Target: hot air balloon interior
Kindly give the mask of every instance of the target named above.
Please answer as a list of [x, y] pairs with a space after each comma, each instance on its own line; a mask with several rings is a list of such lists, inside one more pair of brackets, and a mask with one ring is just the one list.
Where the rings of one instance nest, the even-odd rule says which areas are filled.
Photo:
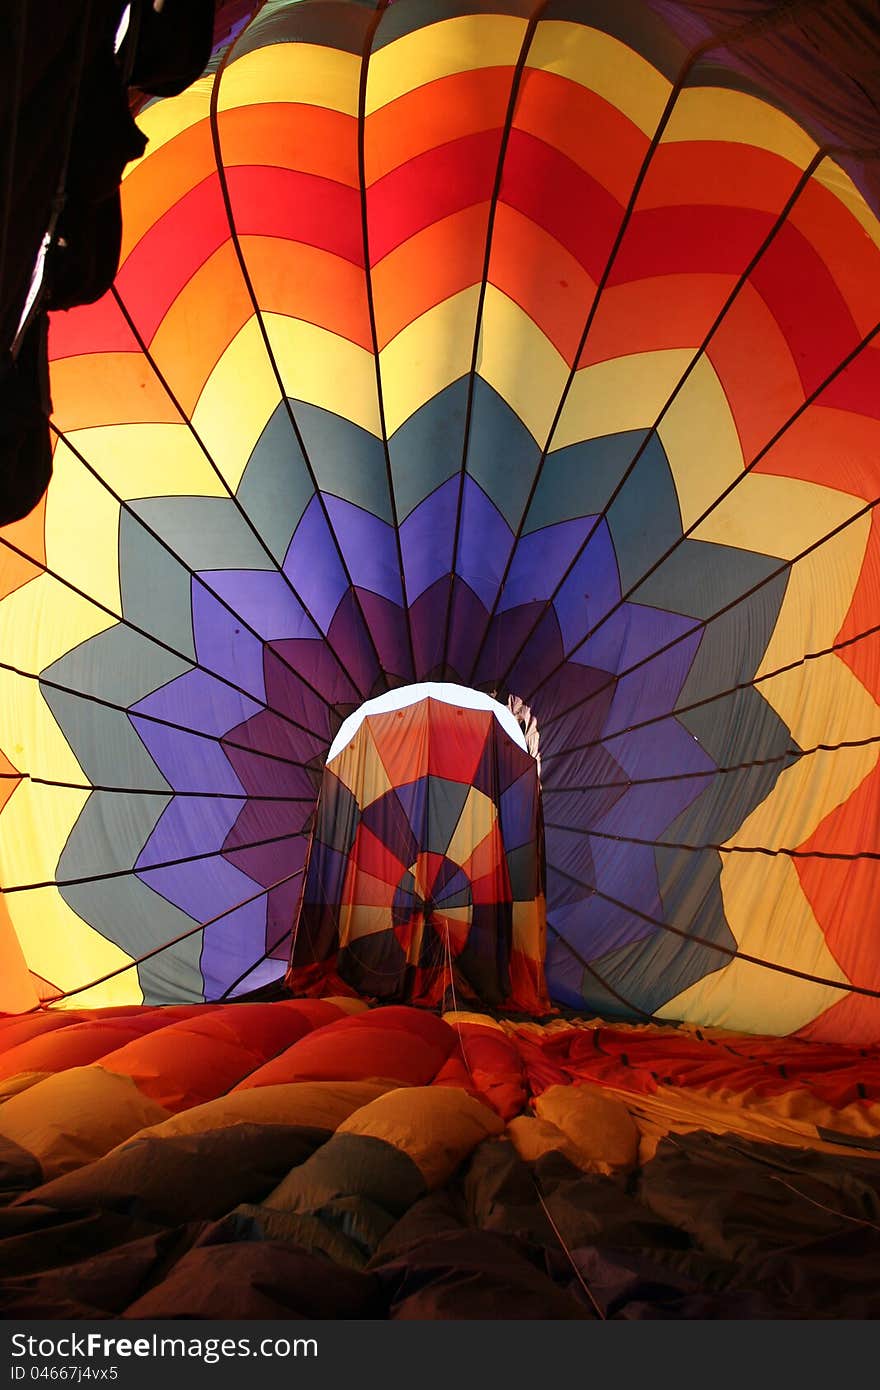
[[4, 48], [0, 346], [0, 1302], [5, 1316], [398, 1319], [859, 1318], [880, 1316], [880, 324], [880, 18], [863, 0], [174, 0], [13, 1]]

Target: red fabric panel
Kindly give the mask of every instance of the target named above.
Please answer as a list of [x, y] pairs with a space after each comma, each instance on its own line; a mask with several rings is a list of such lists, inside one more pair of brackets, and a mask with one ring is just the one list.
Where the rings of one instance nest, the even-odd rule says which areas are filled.
[[426, 1012], [401, 1006], [388, 1006], [368, 1013], [346, 1017], [314, 1032], [244, 1079], [236, 1089], [304, 1080], [361, 1080], [374, 1077], [397, 1082], [402, 1085], [425, 1085], [431, 1083], [457, 1043], [455, 1032], [441, 1020]]
[[[133, 1041], [102, 1059], [103, 1069], [131, 1077], [143, 1093], [172, 1111], [185, 1109], [223, 1094], [314, 1027], [315, 1001], [310, 1001], [305, 1009], [299, 1007], [298, 1001], [218, 1006], [197, 1016]], [[327, 1011], [336, 1007], [326, 1004]]]

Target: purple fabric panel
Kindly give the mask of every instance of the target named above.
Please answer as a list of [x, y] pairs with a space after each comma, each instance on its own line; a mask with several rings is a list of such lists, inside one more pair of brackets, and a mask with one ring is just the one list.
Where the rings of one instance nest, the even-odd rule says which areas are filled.
[[[595, 667], [619, 672], [642, 660], [695, 626], [693, 617], [633, 603], [627, 603], [609, 618], [578, 652], [571, 659]], [[699, 632], [686, 640], [690, 651], [694, 651], [700, 637]]]
[[386, 674], [405, 683], [412, 683], [414, 678], [407, 629], [407, 615], [401, 607], [373, 593], [358, 589], [357, 596]]
[[196, 921], [205, 921], [233, 907], [256, 892], [258, 884], [225, 861], [219, 851], [213, 858], [156, 870], [144, 869], [138, 870], [138, 876], [155, 891], [178, 906]]
[[508, 556], [513, 544], [513, 535], [506, 521], [476, 482], [467, 475], [464, 481], [458, 555], [456, 562], [456, 570], [490, 611], [496, 599]]
[[309, 503], [293, 537], [285, 559], [284, 569], [301, 598], [306, 608], [322, 632], [327, 632], [343, 596], [349, 586], [333, 539], [328, 529], [318, 498], [314, 497]]
[[[620, 593], [616, 556], [607, 524], [603, 523], [596, 531], [554, 600], [553, 607], [557, 617], [566, 652], [570, 652], [585, 635], [619, 599]], [[600, 655], [585, 655], [582, 651], [584, 661], [594, 665], [605, 665], [607, 669], [614, 669], [613, 665], [603, 662]]]
[[180, 789], [208, 793], [242, 793], [243, 788], [229, 763], [219, 742], [180, 730], [148, 722], [131, 713], [131, 722], [168, 782]]
[[325, 501], [332, 526], [336, 534], [354, 585], [371, 591], [399, 604], [402, 600], [400, 576], [394, 532], [392, 527], [366, 510], [328, 494]]
[[459, 486], [458, 477], [449, 480], [416, 507], [401, 525], [400, 533], [408, 600], [410, 605], [438, 579], [452, 571], [452, 551]]
[[[549, 599], [595, 521], [595, 517], [585, 517], [563, 522], [525, 535], [518, 542], [498, 610], [505, 611], [520, 605]], [[592, 557], [586, 567], [588, 574], [593, 563]]]
[[150, 865], [202, 853], [219, 851], [227, 835], [246, 804], [245, 800], [219, 799], [215, 797], [179, 797], [172, 800], [162, 815], [137, 860], [136, 868], [140, 870]]
[[260, 704], [219, 681], [205, 671], [193, 669], [152, 693], [131, 708], [134, 714], [141, 712], [219, 737], [260, 710]]
[[[679, 642], [661, 655], [618, 680], [606, 727], [608, 733], [628, 728], [632, 724], [666, 713], [674, 708], [688, 674], [700, 640], [699, 633]], [[675, 615], [662, 615], [668, 620], [667, 632], [675, 627]], [[662, 634], [656, 644], [657, 648], [663, 646], [666, 639]]]
[[533, 767], [525, 772], [516, 782], [503, 793], [500, 799], [500, 817], [504, 847], [507, 853], [523, 845], [534, 841], [536, 837], [536, 769]]
[[250, 878], [267, 888], [280, 883], [290, 874], [301, 868], [305, 861], [308, 843], [307, 837], [297, 834], [292, 834], [285, 838], [266, 845], [255, 845], [250, 848], [228, 848], [224, 850], [224, 857]]
[[715, 769], [715, 763], [691, 733], [678, 724], [674, 717], [661, 723], [634, 730], [621, 737], [610, 740], [606, 747], [626, 776], [639, 779], [705, 771], [710, 775]]
[[262, 700], [264, 696], [262, 665], [263, 644], [249, 633], [217, 599], [199, 584], [192, 585], [192, 606], [193, 628], [197, 659], [205, 667], [235, 684], [255, 700]]
[[[204, 933], [201, 963], [205, 981], [206, 999], [217, 999], [228, 986], [263, 954], [266, 948], [266, 896], [262, 895], [255, 900], [208, 927]], [[257, 891], [251, 883], [251, 892]]]
[[273, 571], [208, 571], [204, 576], [211, 586], [264, 640], [294, 637], [317, 637], [319, 631], [301, 606], [283, 575]]

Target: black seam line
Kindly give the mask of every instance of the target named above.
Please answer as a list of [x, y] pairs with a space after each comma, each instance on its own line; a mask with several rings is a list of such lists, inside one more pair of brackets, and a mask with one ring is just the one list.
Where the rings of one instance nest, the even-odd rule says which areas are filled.
[[819, 744], [809, 748], [791, 748], [782, 754], [763, 759], [757, 759], [732, 765], [714, 767], [704, 771], [676, 773], [653, 777], [627, 779], [597, 783], [586, 783], [581, 786], [544, 786], [541, 791], [544, 799], [552, 795], [594, 792], [601, 790], [659, 784], [688, 780], [709, 779], [719, 775], [772, 765], [789, 760], [793, 763], [818, 752], [830, 752], [845, 749], [870, 746], [880, 742], [880, 734], [863, 739], [842, 741], [836, 744]]
[[[272, 639], [265, 638], [203, 578], [202, 573], [195, 571], [167, 542], [160, 534], [134, 510], [128, 501], [120, 496], [61, 430], [50, 421], [50, 427], [81, 465], [108, 493], [125, 513], [138, 523], [185, 571], [196, 582], [219, 603], [221, 607], [255, 638], [263, 648], [269, 647], [274, 657], [312, 692], [327, 709], [333, 709], [332, 703], [292, 666], [271, 643]], [[324, 738], [322, 733], [294, 719], [298, 727], [314, 737]], [[315, 626], [316, 634], [321, 631]], [[233, 571], [223, 570], [227, 574]]]
[[[471, 684], [486, 644], [494, 617], [503, 592], [540, 478], [571, 389], [606, 287], [634, 212], [641, 190], [679, 97], [693, 68], [704, 52], [722, 43], [712, 38], [700, 45], [685, 57], [684, 63], [671, 89], [633, 185], [592, 302], [540, 456], [508, 559], [499, 584], [495, 600], [469, 676]], [[495, 685], [503, 689], [522, 652], [550, 607], [552, 596], [541, 607], [539, 616]], [[746, 24], [730, 33], [735, 34], [750, 27]], [[597, 519], [591, 535], [597, 529], [601, 519]], [[606, 509], [612, 504], [613, 496], [606, 504]]]
[[[548, 680], [569, 661], [595, 634], [642, 586], [710, 516], [754, 470], [799, 418], [871, 342], [880, 331], [878, 323], [811, 393], [719, 495], [681, 534], [667, 549], [606, 612], [547, 675]], [[702, 347], [680, 380], [673, 393], [614, 492], [562, 580], [544, 606], [545, 613], [600, 524], [605, 521], [609, 510], [649, 441], [653, 438], [664, 415], [704, 351]]]
[[624, 911], [689, 943], [707, 948], [727, 957], [731, 961], [738, 959], [779, 973], [846, 993], [861, 995], [872, 998], [880, 998], [880, 990], [833, 980], [770, 961], [697, 935], [693, 934], [644, 912], [637, 908], [605, 893], [596, 886], [570, 874], [554, 865], [554, 872]]
[[717, 842], [699, 845], [677, 842], [650, 839], [601, 831], [590, 827], [581, 828], [547, 821], [547, 828], [587, 838], [595, 836], [601, 839], [656, 848], [695, 852], [713, 851], [722, 854], [760, 854], [771, 857], [782, 856], [793, 858], [840, 860], [847, 861], [867, 859], [880, 861], [880, 852], [872, 851], [847, 852], [813, 851], [781, 847], [726, 845]]
[[28, 1013], [39, 1012], [47, 1006], [88, 990], [139, 967], [148, 960], [217, 923], [241, 908], [258, 900], [301, 874], [303, 869], [298, 869], [213, 917], [149, 951], [143, 955], [112, 971], [87, 983], [59, 993], [27, 1011]]
[[[238, 497], [232, 490], [195, 427], [183, 408], [158, 365], [114, 284], [110, 289], [145, 359], [190, 433], [248, 529], [270, 561], [273, 569], [265, 572], [278, 574], [295, 600], [314, 624], [316, 632], [321, 632], [311, 618], [309, 610], [290, 579], [257, 530], [250, 516]], [[329, 710], [334, 706], [321, 691], [276, 653], [279, 659]], [[151, 528], [146, 528], [176, 560], [217, 597], [214, 590]], [[332, 646], [328, 642], [328, 648], [336, 661], [340, 670], [356, 693], [357, 687]], [[65, 442], [90, 470], [99, 482], [104, 483], [103, 479], [65, 437]], [[134, 516], [146, 526], [137, 513], [131, 512]], [[224, 601], [220, 600], [230, 612], [234, 612]], [[247, 626], [239, 613], [234, 615]], [[266, 640], [254, 633], [264, 645]], [[326, 637], [321, 633], [321, 641], [327, 641]]]
[[547, 928], [567, 949], [583, 968], [591, 975], [601, 988], [605, 990], [629, 1011], [647, 1021], [655, 1023], [658, 1021], [655, 1015], [646, 1011], [623, 995], [607, 981], [603, 977], [581, 954], [572, 944], [553, 924], [548, 921]]
[[[0, 887], [0, 894], [9, 894], [53, 888], [59, 889], [126, 877], [142, 878], [143, 875], [168, 868], [215, 858], [223, 858], [231, 861], [232, 856], [242, 851], [265, 847], [293, 839], [303, 838], [305, 831], [301, 829], [283, 834], [224, 848], [222, 844], [214, 849], [165, 861], [138, 866], [134, 865], [127, 868], [76, 877]], [[147, 881], [145, 886], [152, 887]]]
[[226, 677], [206, 666], [195, 657], [191, 657], [140, 626], [122, 614], [118, 614], [43, 562], [37, 560], [16, 546], [4, 536], [0, 534], [0, 542], [44, 574], [58, 582], [119, 624], [128, 628], [156, 646], [184, 663], [190, 670], [198, 669], [291, 726], [308, 735], [325, 741], [323, 735], [318, 735], [282, 711], [271, 706], [263, 699]]
[[285, 795], [250, 794], [244, 790], [240, 793], [176, 789], [172, 787], [164, 788], [135, 787], [99, 784], [86, 784], [47, 778], [25, 772], [12, 773], [0, 773], [0, 780], [28, 781], [32, 784], [88, 792], [113, 793], [131, 796], [158, 796], [170, 800], [176, 797], [187, 797], [200, 799], [292, 803], [310, 804], [314, 798]]
[[308, 764], [229, 739], [226, 735], [213, 734], [119, 704], [91, 693], [85, 692], [42, 675], [22, 669], [8, 662], [0, 661], [0, 668], [22, 678], [35, 681], [42, 686], [70, 695], [126, 715], [131, 720], [142, 720], [219, 744], [224, 748], [231, 748], [295, 768], [306, 769]]
[[461, 460], [458, 476], [458, 490], [451, 556], [451, 566], [443, 629], [441, 656], [444, 672], [447, 676], [452, 670], [448, 657], [448, 648], [454, 602], [469, 446], [485, 300], [488, 286], [494, 230], [507, 153], [524, 71], [535, 33], [549, 0], [539, 0], [528, 21], [511, 79], [511, 86], [499, 148], [495, 177], [489, 204], [485, 248], [475, 322], [464, 423]]
[[370, 246], [365, 154], [366, 100], [370, 57], [375, 36], [390, 0], [380, 0], [365, 37], [361, 64], [358, 101], [357, 142], [359, 184], [359, 195], [364, 253], [364, 269], [367, 303], [376, 379], [377, 399], [388, 490], [394, 530], [412, 681], [417, 679], [411, 615], [409, 606], [400, 532], [400, 526], [389, 447], [375, 309]]
[[227, 1000], [235, 989], [266, 960], [270, 958], [278, 948], [293, 932], [292, 925], [275, 941], [264, 951], [262, 955], [234, 980], [222, 993], [215, 1002], [221, 1003]]
[[[880, 496], [873, 499], [832, 530], [821, 537], [797, 555], [784, 562], [749, 589], [708, 617], [699, 621], [660, 648], [611, 678], [561, 713], [546, 721], [544, 727], [572, 713], [593, 699], [602, 692], [702, 630], [763, 588], [823, 545], [832, 540], [852, 524], [869, 514], [880, 502]], [[628, 731], [620, 730], [614, 736]]]
[[[794, 670], [810, 661], [837, 654], [841, 650], [880, 632], [880, 623], [851, 638], [835, 643], [828, 647], [805, 655], [797, 660], [755, 677], [751, 681], [740, 682], [724, 690], [675, 708], [661, 715], [654, 716], [603, 736], [602, 740], [594, 740], [584, 744], [570, 746], [558, 752], [550, 752], [544, 755], [543, 762], [578, 751], [583, 751], [611, 739], [692, 711], [741, 691], [745, 691]], [[820, 744], [803, 752], [830, 751], [840, 747], [863, 746], [876, 740], [872, 736], [862, 740], [845, 741], [838, 744]], [[738, 765], [744, 767], [761, 764], [776, 759], [769, 759]]]
[[[299, 447], [330, 537], [333, 542], [339, 562], [359, 612], [364, 630], [375, 659], [377, 671], [384, 677], [384, 668], [337, 535], [331, 521], [322, 490], [319, 485], [272, 348], [268, 332], [246, 263], [235, 221], [222, 154], [218, 118], [219, 87], [237, 42], [237, 38], [230, 46], [217, 69], [211, 91], [210, 106], [210, 126], [217, 175], [229, 227], [230, 237], [265, 349], [270, 368], [275, 378], [282, 404]], [[370, 692], [361, 689], [327, 636], [325, 641], [352, 686], [366, 698]]]

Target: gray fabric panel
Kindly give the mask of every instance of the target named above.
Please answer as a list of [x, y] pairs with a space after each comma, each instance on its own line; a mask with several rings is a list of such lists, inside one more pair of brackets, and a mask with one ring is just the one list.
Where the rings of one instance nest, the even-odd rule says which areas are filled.
[[524, 530], [526, 534], [546, 526], [577, 517], [597, 514], [602, 511], [645, 436], [647, 430], [635, 430], [602, 437], [569, 446], [548, 454], [528, 514]]
[[192, 579], [189, 570], [177, 560], [130, 514], [122, 512], [120, 516], [119, 548], [126, 561], [120, 568], [122, 611], [127, 619], [195, 659], [192, 625], [191, 589]]
[[682, 527], [677, 495], [666, 455], [658, 439], [654, 436], [645, 449], [608, 511], [607, 521], [615, 549], [622, 592], [639, 581], [649, 567], [681, 537]]
[[[685, 539], [651, 577], [641, 584], [632, 596], [632, 601], [703, 618], [711, 615], [764, 579], [780, 565], [777, 559], [733, 547]], [[773, 603], [778, 610], [778, 602], [774, 597]], [[704, 553], [697, 553], [697, 546]]]
[[389, 437], [389, 449], [396, 502], [400, 521], [404, 520], [414, 508], [445, 481], [460, 471], [463, 450], [467, 397], [467, 378], [460, 378], [424, 405]]
[[382, 441], [350, 421], [311, 404], [293, 401], [296, 421], [302, 435], [313, 471], [321, 489], [358, 505], [390, 524], [392, 516], [384, 449]]
[[[154, 892], [133, 875], [61, 889], [61, 895], [71, 908], [103, 935], [134, 957], [142, 955], [164, 941], [169, 941], [194, 927], [192, 919]], [[203, 932], [197, 932], [185, 940], [161, 952], [138, 967], [138, 977], [147, 1003], [202, 1002], [204, 986], [199, 966]]]
[[145, 519], [151, 527], [166, 540], [174, 552], [193, 570], [232, 569], [273, 569], [272, 560], [260, 544], [233, 501], [225, 498], [185, 497], [143, 499], [132, 504], [132, 509]]
[[167, 652], [123, 624], [119, 624], [82, 643], [44, 670], [43, 675], [78, 690], [128, 707], [191, 668], [189, 663]]
[[80, 813], [58, 862], [57, 874], [58, 878], [72, 878], [131, 869], [172, 797], [128, 796], [107, 792], [93, 792]]
[[[278, 563], [283, 563], [291, 538], [314, 492], [304, 459], [284, 404], [279, 403], [254, 448], [237, 490], [237, 498]], [[267, 568], [268, 562], [264, 553], [260, 567]]]
[[482, 378], [476, 377], [467, 458], [467, 470], [501, 512], [514, 532], [519, 525], [540, 458], [540, 448], [513, 409]]
[[423, 849], [434, 853], [445, 854], [462, 813], [470, 788], [468, 784], [453, 782], [434, 777], [429, 784], [427, 811], [427, 828]]

